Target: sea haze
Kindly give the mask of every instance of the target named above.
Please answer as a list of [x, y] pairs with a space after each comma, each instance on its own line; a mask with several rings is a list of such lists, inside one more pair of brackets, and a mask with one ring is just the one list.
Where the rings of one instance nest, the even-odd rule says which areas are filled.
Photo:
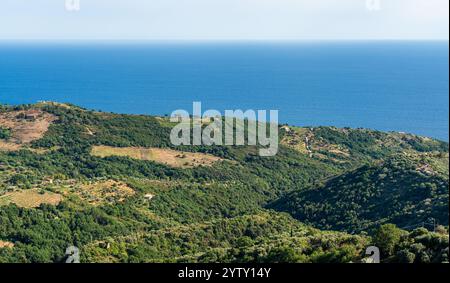
[[69, 102], [88, 108], [121, 113], [146, 114], [168, 114], [177, 109], [192, 110], [192, 101], [202, 101], [204, 109], [216, 109], [222, 111], [226, 109], [278, 109], [281, 122], [304, 126], [328, 125], [371, 128], [380, 130], [408, 132], [449, 141], [449, 42], [375, 42], [238, 43], [55, 43], [20, 43], [6, 42], [0, 43], [0, 102], [11, 104], [32, 103], [43, 100]]

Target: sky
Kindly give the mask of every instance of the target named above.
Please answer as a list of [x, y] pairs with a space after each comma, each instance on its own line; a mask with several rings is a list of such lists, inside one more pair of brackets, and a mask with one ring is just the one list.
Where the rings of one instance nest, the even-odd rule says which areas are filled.
[[[358, 40], [381, 39], [408, 40], [449, 40], [449, 0], [0, 0], [0, 40], [189, 40]], [[68, 8], [66, 1], [79, 1], [80, 10]]]

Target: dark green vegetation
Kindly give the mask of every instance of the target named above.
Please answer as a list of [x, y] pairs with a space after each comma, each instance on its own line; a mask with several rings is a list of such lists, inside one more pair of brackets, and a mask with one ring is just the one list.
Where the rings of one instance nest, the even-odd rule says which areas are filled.
[[[434, 222], [448, 226], [448, 217], [449, 205], [448, 196], [449, 186], [448, 173], [440, 173], [425, 165], [426, 161], [415, 161], [403, 156], [394, 156], [378, 164], [363, 166], [351, 172], [340, 175], [311, 188], [293, 192], [274, 202], [269, 207], [288, 212], [301, 221], [312, 224], [322, 229], [329, 229], [356, 232], [366, 231], [385, 223], [393, 223], [401, 227], [417, 227], [420, 223]], [[434, 159], [440, 158], [437, 155]]]
[[[14, 247], [0, 248], [0, 262], [63, 262], [65, 249], [72, 244], [80, 248], [82, 261], [89, 262], [359, 262], [365, 257], [365, 247], [379, 243], [385, 261], [428, 262], [448, 261], [448, 230], [440, 226], [437, 232], [416, 228], [433, 218], [441, 225], [448, 226], [448, 144], [410, 135], [362, 130], [326, 128], [302, 129], [309, 137], [311, 154], [302, 152], [291, 146], [281, 145], [276, 157], [259, 157], [254, 147], [172, 147], [169, 140], [171, 124], [163, 118], [92, 112], [74, 106], [47, 104], [20, 106], [20, 109], [39, 108], [58, 117], [41, 139], [18, 151], [0, 151], [0, 241], [13, 243]], [[93, 145], [171, 148], [212, 154], [226, 160], [209, 167], [175, 168], [153, 162], [121, 157], [98, 158], [89, 154]], [[136, 193], [115, 204], [107, 202], [92, 206], [67, 187], [89, 181], [94, 182], [113, 179], [127, 184]], [[37, 208], [20, 207], [13, 203], [2, 205], [1, 195], [33, 188], [63, 194], [64, 200], [56, 206], [44, 204]], [[378, 227], [386, 223], [394, 223], [406, 230], [388, 226]], [[1, 111], [14, 111], [15, 107], [3, 107]], [[290, 139], [302, 139], [302, 133]], [[392, 233], [398, 236], [385, 241]], [[281, 131], [282, 139], [288, 134]], [[342, 232], [319, 230], [338, 230]]]
[[409, 233], [396, 227], [394, 224], [386, 224], [378, 228], [373, 237], [373, 243], [380, 248], [385, 262], [402, 263], [434, 263], [449, 262], [449, 245], [448, 230], [443, 229], [437, 233], [430, 233], [426, 228], [419, 228]]
[[5, 128], [1, 127], [0, 128], [0, 139], [4, 139], [5, 140], [9, 138], [10, 138], [11, 134], [10, 129]]

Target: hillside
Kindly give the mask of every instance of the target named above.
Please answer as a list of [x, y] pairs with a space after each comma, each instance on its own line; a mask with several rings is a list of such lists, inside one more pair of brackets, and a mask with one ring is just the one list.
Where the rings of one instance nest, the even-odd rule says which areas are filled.
[[403, 133], [392, 132], [388, 133], [365, 129], [338, 128], [332, 127], [319, 127], [311, 128], [307, 127], [301, 128], [297, 127], [281, 126], [282, 135], [281, 144], [293, 149], [301, 153], [309, 155], [312, 158], [326, 162], [331, 162], [342, 167], [355, 166], [383, 159], [395, 154], [402, 153], [414, 154], [432, 152], [448, 152], [448, 143], [424, 137]]
[[296, 218], [319, 228], [355, 232], [367, 231], [382, 224], [391, 223], [411, 230], [420, 226], [424, 223], [431, 226], [434, 220], [436, 224], [448, 226], [449, 214], [449, 189], [448, 172], [440, 172], [440, 170], [449, 170], [440, 167], [434, 163], [448, 164], [448, 154], [439, 154], [420, 155], [417, 159], [401, 155], [390, 158], [378, 164], [364, 166], [352, 171], [327, 180], [324, 184], [307, 189], [293, 192], [272, 203], [269, 207], [282, 211], [288, 212]]
[[[124, 115], [91, 111], [72, 105], [53, 103], [41, 103], [36, 105], [4, 106], [0, 107], [0, 262], [59, 262], [64, 260], [65, 249], [71, 245], [80, 247], [83, 262], [353, 262], [362, 260], [366, 247], [376, 240], [374, 232], [380, 224], [415, 225], [431, 217], [438, 219], [440, 224], [448, 225], [448, 143], [407, 134], [388, 133], [359, 129], [339, 129], [330, 127], [304, 128], [281, 126], [281, 146], [275, 157], [258, 157], [256, 147], [246, 146], [172, 146], [168, 137], [172, 126], [167, 118], [138, 115]], [[413, 253], [408, 249], [417, 235], [403, 230], [403, 238], [389, 255], [391, 260], [400, 261], [396, 253]], [[427, 254], [430, 261], [445, 261], [441, 247], [430, 241], [425, 243], [419, 252]], [[427, 237], [448, 239], [448, 231], [437, 233], [421, 231]], [[421, 256], [417, 255], [417, 261], [427, 261]]]

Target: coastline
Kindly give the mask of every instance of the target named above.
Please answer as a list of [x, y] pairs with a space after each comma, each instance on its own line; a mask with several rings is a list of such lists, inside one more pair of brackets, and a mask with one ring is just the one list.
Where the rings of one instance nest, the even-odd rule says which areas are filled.
[[[38, 106], [47, 104], [55, 106], [63, 106], [75, 107], [82, 110], [92, 112], [104, 113], [116, 115], [137, 116], [144, 116], [156, 118], [164, 118], [169, 116], [166, 114], [137, 113], [124, 113], [108, 111], [104, 111], [99, 109], [92, 109], [70, 103], [65, 102], [49, 101], [37, 101], [36, 103], [26, 104], [3, 104], [0, 100], [0, 106], [13, 107], [19, 107], [23, 106], [32, 108]], [[444, 143], [449, 144], [449, 140], [443, 140], [438, 138], [420, 135], [413, 133], [401, 131], [386, 131], [372, 128], [356, 127], [343, 126], [343, 127], [332, 125], [302, 125], [285, 123], [281, 120], [278, 124], [280, 129], [286, 126], [290, 127], [305, 128], [318, 128], [323, 127], [339, 129], [361, 130], [365, 131], [386, 133], [387, 134], [398, 134], [406, 136], [411, 136], [425, 139], [429, 139]]]

